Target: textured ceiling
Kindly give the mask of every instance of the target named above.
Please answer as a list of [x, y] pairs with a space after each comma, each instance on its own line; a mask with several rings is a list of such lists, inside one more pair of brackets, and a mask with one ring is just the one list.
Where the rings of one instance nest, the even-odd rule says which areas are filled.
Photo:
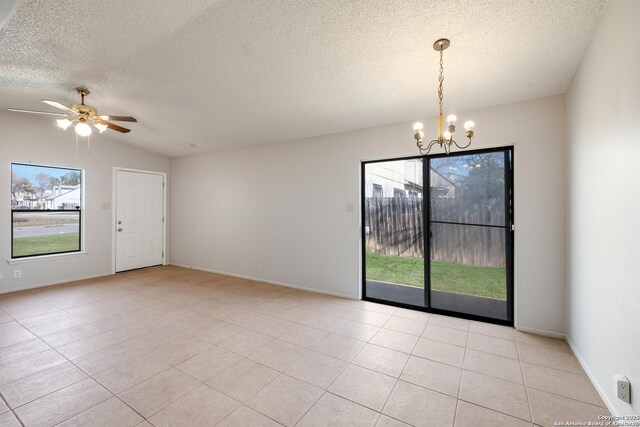
[[[23, 0], [10, 20], [0, 30], [0, 107], [51, 109], [38, 100], [51, 97], [66, 104], [78, 101], [72, 88], [86, 84], [94, 93], [86, 100], [103, 114], [134, 115], [139, 121], [126, 136], [110, 132], [110, 137], [170, 156], [307, 137], [430, 117], [436, 112], [437, 54], [431, 47], [436, 38], [449, 37], [453, 43], [445, 53], [445, 110], [449, 113], [566, 92], [604, 6], [605, 0], [323, 0], [193, 0], [171, 1], [145, 0], [111, 0], [102, 2]], [[51, 116], [36, 119], [53, 122]]]

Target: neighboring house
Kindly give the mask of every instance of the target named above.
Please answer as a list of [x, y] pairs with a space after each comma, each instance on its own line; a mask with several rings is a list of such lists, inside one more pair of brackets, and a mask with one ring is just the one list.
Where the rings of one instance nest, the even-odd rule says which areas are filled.
[[37, 206], [38, 198], [35, 192], [18, 192], [12, 199], [12, 209], [33, 209]]
[[79, 185], [75, 186], [65, 185], [58, 185], [53, 188], [51, 195], [45, 198], [45, 209], [76, 209], [76, 207], [80, 205], [81, 193]]
[[422, 162], [418, 159], [413, 160], [373, 163], [366, 165], [365, 184], [365, 197], [422, 197]]
[[439, 198], [455, 198], [457, 194], [458, 186], [456, 178], [465, 178], [458, 175], [450, 174], [446, 177], [431, 167], [430, 174], [430, 181], [431, 193], [435, 195]]
[[81, 194], [79, 186], [67, 185], [56, 185], [53, 189], [45, 191], [41, 198], [37, 192], [20, 192], [16, 194], [12, 194], [11, 204], [13, 209], [23, 210], [44, 209], [76, 209], [80, 204]]
[[[389, 162], [371, 163], [366, 165], [365, 184], [365, 197], [422, 197], [423, 191], [422, 162], [418, 159], [410, 160]], [[446, 177], [432, 168], [430, 171], [430, 185], [432, 189], [432, 194], [437, 194], [438, 197], [455, 198], [457, 191], [457, 185], [453, 180]]]

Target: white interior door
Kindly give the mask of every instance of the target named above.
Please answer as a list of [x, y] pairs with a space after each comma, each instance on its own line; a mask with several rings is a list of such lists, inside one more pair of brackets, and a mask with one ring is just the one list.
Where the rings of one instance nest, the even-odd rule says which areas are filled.
[[151, 266], [163, 264], [163, 216], [164, 176], [159, 174], [124, 171], [118, 170], [116, 176], [116, 271], [122, 271]]

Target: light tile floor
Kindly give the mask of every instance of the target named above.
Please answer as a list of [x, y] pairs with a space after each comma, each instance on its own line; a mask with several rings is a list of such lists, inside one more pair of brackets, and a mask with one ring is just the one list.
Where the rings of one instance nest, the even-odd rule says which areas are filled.
[[441, 316], [360, 301], [350, 300], [176, 267], [159, 267], [22, 292], [0, 295], [0, 426], [66, 426], [130, 427], [135, 426], [407, 426], [552, 426], [554, 421], [593, 421], [608, 412], [565, 341], [523, 333], [511, 328]]

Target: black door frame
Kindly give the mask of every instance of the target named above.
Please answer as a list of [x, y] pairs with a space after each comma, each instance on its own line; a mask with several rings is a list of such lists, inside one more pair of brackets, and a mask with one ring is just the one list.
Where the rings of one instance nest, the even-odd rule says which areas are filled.
[[[362, 300], [432, 313], [509, 326], [514, 326], [514, 197], [514, 146], [508, 146], [472, 150], [467, 150], [449, 154], [443, 153], [382, 159], [369, 161], [361, 161], [361, 242]], [[464, 313], [440, 309], [431, 307], [430, 250], [430, 176], [429, 171], [430, 159], [445, 157], [454, 155], [483, 154], [493, 152], [505, 152], [505, 218], [507, 302], [507, 320], [504, 320]], [[411, 160], [413, 159], [423, 159], [423, 214], [424, 274], [425, 278], [424, 289], [425, 294], [423, 307], [368, 297], [366, 293], [366, 275], [365, 208], [365, 165], [392, 161]]]

